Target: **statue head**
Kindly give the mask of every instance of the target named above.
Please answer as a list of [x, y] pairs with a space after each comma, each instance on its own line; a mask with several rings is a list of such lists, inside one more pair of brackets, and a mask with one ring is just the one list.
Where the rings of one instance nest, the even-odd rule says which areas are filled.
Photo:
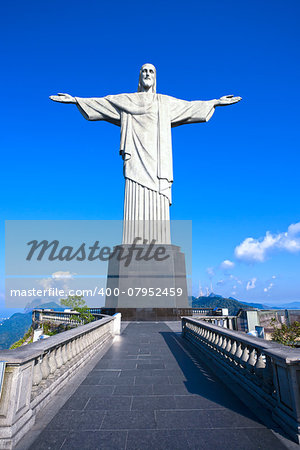
[[147, 63], [141, 67], [139, 77], [138, 92], [146, 92], [150, 91], [151, 92], [156, 93], [156, 69], [154, 65]]

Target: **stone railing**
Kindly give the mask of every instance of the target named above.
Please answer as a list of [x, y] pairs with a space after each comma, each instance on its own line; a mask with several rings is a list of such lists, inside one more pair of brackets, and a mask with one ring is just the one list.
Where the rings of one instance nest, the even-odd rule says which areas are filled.
[[214, 309], [212, 308], [204, 308], [198, 307], [200, 308], [192, 308], [193, 315], [199, 315], [204, 316], [213, 315]]
[[236, 330], [237, 328], [237, 320], [236, 316], [200, 316], [199, 319], [197, 318], [197, 314], [193, 318], [197, 320], [202, 320], [208, 323], [210, 323], [221, 327], [230, 329], [231, 330]]
[[[71, 312], [63, 311], [58, 311], [43, 309], [34, 309], [32, 312], [32, 318], [33, 324], [37, 325], [44, 322], [51, 322], [57, 324], [68, 324], [72, 325], [77, 326], [81, 323], [78, 319], [80, 313], [76, 311], [69, 311]], [[91, 315], [92, 313], [96, 321], [100, 319], [105, 316], [97, 311], [99, 309], [93, 309], [98, 312], [91, 312], [92, 310], [90, 308]]]
[[182, 332], [184, 337], [191, 342], [207, 357], [214, 361], [216, 365], [222, 369], [270, 411], [274, 420], [298, 443], [300, 443], [300, 350], [285, 346], [280, 344], [249, 336], [239, 332], [226, 329], [195, 319], [184, 317], [182, 321]]
[[107, 347], [115, 334], [120, 334], [120, 313], [114, 316], [105, 318], [56, 335], [44, 340], [12, 350], [0, 351], [0, 360], [5, 361], [6, 365], [0, 402], [0, 448], [5, 449], [13, 448], [26, 432], [33, 426], [37, 412], [47, 404], [53, 397], [78, 371], [94, 354]]

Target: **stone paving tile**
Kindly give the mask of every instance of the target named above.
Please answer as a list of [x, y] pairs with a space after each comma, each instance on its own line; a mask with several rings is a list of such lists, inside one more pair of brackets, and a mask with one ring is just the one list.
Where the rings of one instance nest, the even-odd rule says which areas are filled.
[[132, 400], [132, 396], [114, 396], [108, 397], [94, 396], [90, 398], [85, 407], [85, 410], [107, 411], [110, 410], [129, 411], [131, 407]]
[[127, 431], [95, 431], [93, 432], [89, 432], [84, 434], [79, 432], [71, 432], [67, 437], [61, 450], [69, 450], [73, 449], [80, 450], [125, 450], [126, 446]]
[[[176, 405], [174, 409], [221, 409], [225, 407], [227, 407], [226, 406], [217, 402], [213, 401], [212, 400], [199, 395], [176, 395], [174, 396], [175, 404]], [[241, 411], [243, 408], [243, 406], [239, 404]]]
[[152, 384], [166, 385], [170, 384], [169, 381], [169, 377], [167, 376], [150, 375], [146, 376], [136, 376], [135, 379], [135, 383], [133, 384], [137, 385]]
[[116, 376], [116, 377], [120, 375], [122, 371], [120, 370], [122, 369], [98, 369], [94, 368], [90, 374], [87, 376], [93, 376], [93, 374], [100, 374], [100, 376], [108, 376], [113, 377], [111, 376]]
[[133, 397], [133, 401], [131, 406], [131, 410], [149, 410], [147, 411], [156, 410], [163, 410], [172, 409], [170, 410], [176, 409], [176, 405], [174, 396], [137, 396]]
[[151, 429], [156, 428], [156, 424], [154, 415], [153, 411], [129, 411], [124, 412], [120, 411], [110, 411], [106, 413], [101, 426], [101, 429], [105, 430], [138, 429]]
[[212, 428], [210, 418], [205, 410], [177, 410], [169, 411], [171, 410], [164, 411], [155, 411], [155, 415], [157, 423], [157, 428], [162, 429], [187, 429]]
[[61, 448], [63, 444], [66, 440], [69, 434], [70, 433], [68, 433], [64, 431], [55, 431], [55, 433], [48, 431], [47, 427], [38, 437], [36, 441], [31, 445], [30, 450], [57, 450]]
[[95, 395], [100, 395], [107, 396], [112, 395], [112, 394], [114, 390], [114, 386], [101, 386], [97, 385], [95, 386], [85, 385], [81, 384], [76, 391], [75, 395], [79, 397], [81, 396], [83, 397], [87, 397]]
[[120, 378], [134, 376], [132, 377], [139, 376], [147, 376], [152, 374], [153, 372], [152, 370], [146, 369], [125, 369], [127, 370], [122, 370], [120, 374]]
[[205, 411], [212, 425], [212, 428], [218, 428], [222, 423], [222, 427], [227, 428], [225, 427], [232, 428], [260, 428], [265, 426], [249, 411], [247, 411], [242, 414], [236, 412], [229, 409], [220, 409], [214, 410]]
[[128, 395], [132, 396], [143, 395], [149, 395], [153, 394], [153, 385], [149, 384], [148, 385], [144, 385], [124, 386], [116, 386], [114, 390], [114, 395]]
[[169, 384], [175, 385], [179, 384], [186, 383], [188, 382], [185, 376], [184, 375], [180, 376], [181, 375], [178, 375], [174, 376], [168, 376], [169, 382]]
[[[187, 442], [186, 437], [180, 429], [180, 431], [170, 430], [129, 430], [128, 435], [126, 449], [131, 450], [183, 450], [187, 448]], [[198, 446], [198, 450], [201, 448]]]
[[259, 449], [264, 450], [283, 450], [287, 448], [267, 429], [233, 429], [221, 429], [190, 430], [183, 432], [186, 439], [187, 448], [194, 450], [204, 449], [211, 450], [255, 450]]
[[190, 393], [188, 387], [183, 383], [179, 385], [154, 385], [153, 388], [153, 393], [157, 395], [186, 395]]
[[186, 378], [181, 369], [179, 367], [176, 369], [154, 369], [151, 371], [151, 375], [158, 375], [169, 376], [173, 376], [180, 377], [185, 380]]
[[83, 410], [85, 407], [90, 397], [89, 396], [81, 397], [83, 396], [79, 397], [75, 392], [74, 396], [73, 394], [62, 407], [62, 410]]
[[58, 413], [49, 424], [48, 427], [49, 430], [71, 430], [78, 431], [99, 430], [103, 420], [105, 413], [100, 411], [72, 411], [62, 410], [58, 412]]
[[137, 368], [144, 369], [150, 369], [148, 370], [157, 369], [162, 369], [166, 366], [165, 365], [163, 362], [151, 363], [150, 361], [144, 362], [144, 361], [141, 363], [138, 362], [136, 365]]
[[278, 450], [283, 448], [279, 440], [223, 385], [214, 376], [195, 356], [190, 345], [173, 332], [163, 323], [131, 323], [125, 329], [119, 341], [113, 344], [108, 351], [37, 439], [31, 449], [68, 449], [143, 450], [147, 449], [164, 450], [173, 449], [238, 450], [267, 449]]
[[102, 378], [102, 376], [100, 374], [96, 373], [92, 373], [92, 375], [86, 377], [81, 384], [84, 385], [95, 385], [99, 384], [99, 383]]
[[96, 368], [99, 368], [104, 369], [102, 368], [111, 369], [121, 369], [119, 370], [126, 369], [133, 369], [137, 367], [137, 361], [135, 360], [102, 360], [97, 364]]
[[130, 376], [128, 377], [116, 377], [118, 378], [102, 377], [102, 378], [99, 384], [102, 385], [115, 385], [113, 386], [120, 385], [124, 385], [129, 386], [134, 385], [135, 378], [134, 376]]

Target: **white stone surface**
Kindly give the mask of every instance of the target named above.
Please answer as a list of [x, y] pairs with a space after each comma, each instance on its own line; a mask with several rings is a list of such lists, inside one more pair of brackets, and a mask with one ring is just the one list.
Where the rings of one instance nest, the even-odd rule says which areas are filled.
[[[124, 175], [126, 179], [137, 185], [133, 191], [142, 192], [141, 186], [158, 194], [135, 196], [128, 189], [128, 182], [126, 186], [125, 195], [123, 243], [131, 243], [135, 237], [151, 240], [156, 238], [158, 234], [151, 234], [147, 225], [139, 230], [139, 235], [134, 234], [136, 228], [134, 221], [148, 221], [154, 210], [157, 217], [166, 217], [169, 221], [169, 213], [165, 212], [166, 200], [171, 205], [171, 186], [173, 182], [172, 148], [171, 141], [171, 127], [190, 123], [207, 122], [213, 114], [216, 106], [224, 106], [238, 102], [241, 97], [225, 96], [218, 100], [202, 101], [187, 101], [156, 93], [156, 68], [150, 64], [146, 64], [141, 67], [137, 93], [111, 95], [101, 98], [85, 98], [73, 97], [67, 94], [61, 94], [49, 97], [53, 100], [65, 103], [75, 103], [84, 117], [88, 120], [93, 121], [105, 120], [121, 127], [120, 153], [124, 161]], [[170, 244], [170, 230], [168, 225], [168, 231], [159, 233], [164, 239], [162, 243]], [[154, 203], [146, 202], [148, 197], [153, 199]], [[128, 218], [129, 211], [134, 220]]]

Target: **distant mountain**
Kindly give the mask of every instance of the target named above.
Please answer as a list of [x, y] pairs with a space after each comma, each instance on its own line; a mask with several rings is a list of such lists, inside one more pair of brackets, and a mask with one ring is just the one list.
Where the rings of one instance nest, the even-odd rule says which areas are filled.
[[32, 323], [32, 310], [36, 308], [52, 309], [61, 310], [66, 309], [54, 302], [42, 303], [41, 305], [40, 301], [35, 300], [27, 305], [23, 313], [18, 313], [14, 314], [8, 319], [4, 321], [2, 325], [0, 325], [0, 349], [8, 349], [15, 342], [22, 338], [27, 330], [28, 330]]
[[9, 319], [5, 320], [0, 327], [0, 349], [7, 349], [15, 342], [22, 338], [27, 330], [29, 329], [32, 323], [32, 316], [31, 312], [23, 314], [21, 313], [16, 313], [12, 315]]
[[62, 310], [66, 308], [64, 307], [63, 307], [59, 304], [55, 302], [49, 300], [48, 302], [44, 298], [44, 303], [41, 303], [41, 299], [37, 299], [39, 298], [33, 300], [29, 303], [27, 303], [24, 309], [25, 312], [28, 312], [38, 308], [43, 308], [54, 309], [52, 308], [58, 309], [58, 308]]
[[289, 303], [283, 304], [280, 306], [276, 308], [291, 309], [300, 309], [300, 302], [293, 302]]
[[192, 297], [192, 307], [195, 308], [201, 307], [206, 308], [228, 308], [229, 315], [236, 315], [239, 309], [252, 309], [256, 308], [261, 309], [269, 309], [271, 308], [263, 304], [253, 303], [247, 303], [241, 302], [233, 298], [225, 298], [219, 295], [211, 295], [207, 296], [202, 296], [198, 298]]

